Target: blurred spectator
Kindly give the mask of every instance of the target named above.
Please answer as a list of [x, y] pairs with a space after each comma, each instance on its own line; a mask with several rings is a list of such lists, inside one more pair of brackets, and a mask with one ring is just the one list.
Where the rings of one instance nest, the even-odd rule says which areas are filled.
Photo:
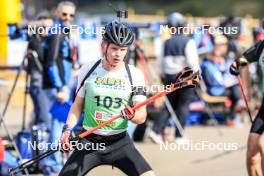
[[[58, 4], [57, 11], [57, 18], [51, 28], [45, 44], [45, 51], [44, 84], [45, 93], [48, 95], [49, 101], [46, 106], [50, 108], [57, 101], [62, 104], [68, 100], [69, 96], [69, 83], [71, 78], [72, 64], [72, 53], [70, 43], [70, 34], [69, 27], [75, 15], [75, 5], [71, 2], [67, 1], [63, 1]], [[46, 168], [47, 172], [59, 172], [62, 167], [62, 159], [61, 154], [59, 152], [47, 158], [46, 164]], [[50, 138], [51, 142], [56, 142], [60, 139], [62, 128], [64, 124], [58, 120], [61, 117], [52, 117], [52, 124], [50, 127], [51, 131]]]
[[[164, 57], [157, 61], [158, 66], [164, 85], [169, 85], [173, 82], [176, 82], [176, 74], [181, 71], [184, 67], [188, 66], [192, 68], [197, 71], [199, 68], [199, 61], [198, 54], [195, 42], [189, 37], [184, 34], [182, 29], [186, 26], [186, 22], [185, 18], [182, 14], [178, 13], [172, 13], [168, 18], [168, 26], [171, 28], [176, 28], [177, 32], [169, 39], [165, 42], [163, 55]], [[194, 93], [192, 89], [183, 89], [176, 92], [174, 92], [168, 95], [169, 102], [170, 102], [183, 128], [184, 127], [186, 118], [189, 114], [189, 105], [192, 100]], [[156, 138], [160, 133], [165, 126], [170, 115], [166, 107], [164, 107], [153, 126], [153, 130], [150, 134], [150, 137], [155, 140], [161, 137]], [[180, 133], [177, 129], [175, 135], [178, 139], [182, 138]]]
[[46, 30], [46, 32], [41, 34], [36, 33], [31, 36], [29, 40], [27, 52], [28, 64], [27, 70], [30, 75], [30, 83], [29, 92], [33, 102], [34, 108], [34, 114], [35, 116], [34, 125], [43, 124], [47, 125], [50, 124], [49, 111], [47, 107], [48, 106], [43, 106], [43, 102], [46, 102], [47, 100], [46, 96], [42, 88], [43, 76], [43, 72], [44, 50], [44, 44], [46, 37], [48, 33], [48, 29], [52, 24], [52, 20], [49, 15], [49, 14], [41, 12], [37, 15], [37, 20], [42, 23], [42, 26], [39, 26]]
[[219, 26], [223, 33], [223, 35], [227, 37], [228, 41], [228, 56], [233, 59], [237, 58], [241, 56], [241, 49], [239, 41], [240, 36], [244, 33], [243, 32], [244, 27], [242, 18], [237, 17], [236, 18], [234, 14], [230, 14], [226, 19], [221, 22]]
[[260, 27], [254, 27], [253, 30], [253, 34], [254, 42], [257, 42], [261, 40], [264, 40], [264, 17], [260, 22]]
[[222, 35], [218, 35], [220, 36], [216, 36], [214, 41], [215, 43], [213, 54], [209, 57], [204, 59], [202, 63], [201, 62], [202, 77], [204, 81], [207, 88], [208, 93], [213, 96], [226, 96], [230, 98], [232, 102], [230, 116], [227, 121], [228, 124], [232, 125], [234, 119], [236, 114], [235, 108], [240, 98], [240, 90], [236, 79], [229, 74], [229, 68], [231, 64], [231, 60], [227, 58], [228, 42], [227, 38]]
[[197, 33], [196, 31], [193, 35], [193, 39], [194, 39], [196, 43], [196, 47], [198, 48], [198, 54], [201, 55], [205, 54], [210, 53], [213, 51], [214, 45], [213, 41], [213, 37], [210, 33], [208, 29], [209, 29], [210, 25], [205, 24], [203, 28], [201, 28]]

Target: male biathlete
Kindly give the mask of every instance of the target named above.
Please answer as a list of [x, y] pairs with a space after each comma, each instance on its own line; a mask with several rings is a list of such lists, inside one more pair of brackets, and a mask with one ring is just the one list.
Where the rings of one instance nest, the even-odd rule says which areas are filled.
[[[64, 176], [73, 176], [85, 175], [92, 169], [100, 165], [110, 165], [118, 168], [126, 174], [130, 176], [137, 175], [152, 176], [154, 173], [149, 165], [135, 147], [132, 141], [126, 133], [128, 119], [137, 124], [143, 123], [146, 119], [146, 108], [142, 107], [135, 111], [131, 107], [145, 100], [146, 94], [145, 83], [143, 73], [138, 69], [131, 65], [126, 64], [124, 61], [128, 48], [135, 40], [134, 34], [129, 26], [124, 22], [113, 21], [106, 25], [101, 46], [104, 55], [103, 59], [88, 64], [83, 66], [78, 77], [77, 95], [69, 113], [66, 124], [63, 129], [63, 133], [61, 139], [61, 143], [65, 152], [70, 151], [69, 139], [72, 129], [78, 121], [83, 111], [84, 113], [83, 128], [86, 130], [93, 128], [116, 115], [121, 114], [123, 118], [118, 119], [80, 140], [79, 143], [83, 144], [92, 143], [101, 146], [105, 146], [103, 150], [97, 150], [93, 148], [80, 150], [76, 148], [70, 156], [59, 175]], [[80, 83], [85, 80], [83, 85]], [[87, 74], [90, 70], [91, 73]]]
[[[262, 176], [262, 173], [264, 173], [264, 133], [263, 135], [264, 129], [264, 98], [263, 96], [262, 104], [257, 115], [252, 124], [250, 132], [248, 139], [247, 150], [247, 168], [249, 176]], [[239, 75], [239, 66], [242, 66], [248, 64], [246, 63], [259, 62], [263, 69], [264, 65], [264, 40], [260, 40], [262, 41], [257, 42], [254, 46], [250, 48], [244, 53], [243, 54], [244, 58], [240, 58], [235, 60], [231, 66], [230, 69], [230, 73], [234, 75]], [[264, 86], [262, 89], [263, 93], [264, 91]], [[260, 160], [261, 157], [261, 162]]]

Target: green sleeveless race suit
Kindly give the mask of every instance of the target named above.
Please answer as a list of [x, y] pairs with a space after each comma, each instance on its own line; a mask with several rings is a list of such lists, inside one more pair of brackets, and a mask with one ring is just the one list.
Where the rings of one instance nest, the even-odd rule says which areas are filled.
[[[108, 71], [103, 68], [101, 62], [96, 69], [92, 73], [85, 81], [83, 88], [80, 89], [80, 94], [79, 92], [77, 96], [84, 97], [84, 116], [83, 125], [85, 129], [89, 129], [93, 128], [106, 121], [110, 119], [115, 115], [119, 115], [121, 111], [125, 108], [125, 105], [131, 105], [136, 101], [144, 101], [146, 98], [145, 94], [140, 91], [132, 94], [132, 87], [129, 80], [128, 74], [125, 68], [125, 66], [121, 69], [117, 71]], [[94, 132], [97, 134], [104, 135], [110, 135], [120, 133], [126, 130], [127, 126], [127, 121], [122, 118], [120, 118], [103, 127]], [[132, 77], [133, 83], [133, 87], [145, 87], [144, 77], [141, 71], [133, 66], [129, 65], [130, 70]], [[88, 64], [81, 69], [80, 74], [78, 78], [78, 84], [80, 84], [80, 79], [81, 81], [95, 62]]]

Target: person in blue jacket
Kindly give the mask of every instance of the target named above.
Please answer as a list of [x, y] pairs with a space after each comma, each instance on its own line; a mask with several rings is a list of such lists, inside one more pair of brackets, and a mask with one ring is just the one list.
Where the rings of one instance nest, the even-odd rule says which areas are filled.
[[[75, 13], [75, 5], [71, 2], [67, 1], [63, 1], [58, 4], [57, 11], [57, 19], [55, 19], [53, 24], [49, 30], [49, 34], [46, 40], [44, 48], [45, 59], [44, 60], [44, 66], [43, 87], [47, 96], [49, 100], [46, 106], [50, 109], [55, 103], [59, 103], [63, 104], [67, 102], [69, 98], [69, 85], [71, 78], [72, 65], [73, 59], [72, 55], [73, 55], [71, 44], [70, 35], [70, 24], [74, 17]], [[46, 159], [45, 164], [44, 170], [49, 173], [54, 172], [59, 172], [63, 165], [62, 160], [62, 156], [59, 152], [51, 156]], [[60, 139], [62, 128], [64, 124], [58, 117], [52, 116], [52, 120], [50, 128], [50, 143], [57, 143], [56, 139]]]
[[229, 70], [229, 66], [232, 65], [228, 63], [229, 59], [226, 56], [228, 44], [228, 41], [225, 36], [219, 35], [221, 36], [216, 36], [214, 41], [215, 45], [213, 53], [211, 57], [204, 59], [202, 63], [201, 62], [202, 77], [205, 83], [207, 89], [207, 93], [208, 93], [213, 96], [225, 96], [229, 97], [232, 102], [231, 109], [231, 111], [227, 120], [227, 124], [234, 125], [233, 121], [235, 118], [236, 112], [235, 108], [240, 98], [240, 92], [238, 84], [236, 79], [230, 75]]

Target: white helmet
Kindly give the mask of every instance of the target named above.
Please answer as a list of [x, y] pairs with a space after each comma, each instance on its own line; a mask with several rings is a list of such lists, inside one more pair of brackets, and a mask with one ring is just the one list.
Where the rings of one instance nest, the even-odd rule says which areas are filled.
[[186, 20], [184, 16], [180, 13], [176, 12], [172, 13], [172, 14], [168, 16], [167, 21], [169, 27], [184, 27], [186, 24]]

